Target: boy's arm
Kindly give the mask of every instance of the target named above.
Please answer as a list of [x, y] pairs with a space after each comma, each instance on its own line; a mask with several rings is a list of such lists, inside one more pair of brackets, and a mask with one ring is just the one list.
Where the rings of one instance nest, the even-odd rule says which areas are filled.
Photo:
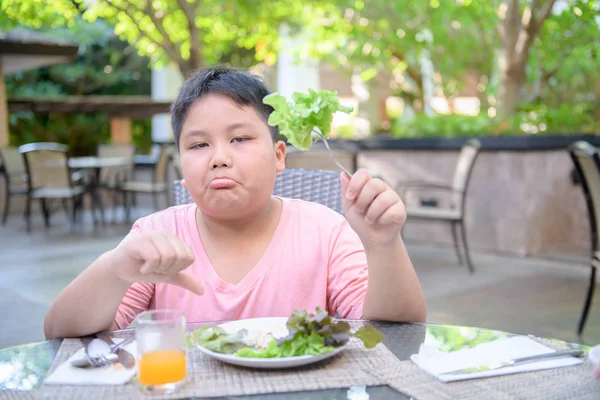
[[388, 245], [367, 245], [365, 249], [367, 258], [369, 282], [363, 309], [363, 318], [374, 320], [384, 320], [414, 322], [426, 322], [426, 305], [421, 286], [405, 247], [400, 235], [396, 241]]
[[47, 339], [62, 337], [79, 337], [105, 330], [118, 328], [114, 322], [116, 311], [131, 284], [118, 278], [111, 271], [111, 264], [115, 263], [114, 249], [101, 256], [95, 261], [61, 292], [46, 314], [44, 325], [44, 331]]
[[192, 265], [195, 258], [191, 249], [176, 236], [164, 231], [157, 231], [144, 234], [129, 235], [117, 248], [102, 255], [59, 294], [45, 317], [44, 330], [47, 339], [59, 337], [78, 337], [117, 327], [114, 321], [117, 309], [130, 286], [134, 282], [156, 283], [161, 282], [174, 284], [189, 290], [199, 295], [203, 294], [203, 288], [197, 280], [181, 271]]
[[400, 230], [406, 219], [405, 208], [397, 193], [381, 180], [372, 178], [366, 171], [359, 170], [351, 177], [345, 174], [341, 175], [344, 214], [349, 224], [359, 237], [365, 249], [368, 268], [368, 287], [363, 306], [363, 317], [370, 319], [415, 322], [424, 322], [426, 318], [426, 305], [420, 284], [400, 234]]

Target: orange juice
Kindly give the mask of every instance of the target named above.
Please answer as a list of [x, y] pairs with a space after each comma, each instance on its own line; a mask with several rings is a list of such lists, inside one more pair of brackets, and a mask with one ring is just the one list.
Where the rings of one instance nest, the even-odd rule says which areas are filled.
[[163, 350], [144, 353], [138, 363], [138, 379], [141, 384], [150, 385], [160, 385], [179, 382], [186, 377], [186, 356], [184, 352], [177, 350]]

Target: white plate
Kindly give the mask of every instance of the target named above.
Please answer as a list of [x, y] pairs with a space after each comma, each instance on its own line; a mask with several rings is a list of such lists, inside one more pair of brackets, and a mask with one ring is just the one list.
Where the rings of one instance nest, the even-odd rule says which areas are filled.
[[[280, 369], [298, 367], [318, 362], [327, 359], [336, 355], [345, 349], [347, 344], [332, 351], [316, 356], [312, 355], [280, 358], [248, 358], [214, 352], [196, 344], [197, 348], [204, 353], [214, 358], [227, 363], [239, 366], [264, 369]], [[276, 337], [281, 337], [287, 334], [286, 322], [288, 318], [271, 317], [269, 318], [258, 318], [235, 321], [219, 325], [222, 328], [228, 333], [233, 333], [245, 328], [248, 333], [270, 331], [275, 333]], [[280, 336], [275, 332], [281, 332]]]

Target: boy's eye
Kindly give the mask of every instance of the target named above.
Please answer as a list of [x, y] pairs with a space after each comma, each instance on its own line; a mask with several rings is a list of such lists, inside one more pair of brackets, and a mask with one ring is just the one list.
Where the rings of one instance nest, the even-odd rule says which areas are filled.
[[205, 143], [199, 143], [194, 145], [193, 144], [192, 149], [199, 148], [203, 148], [207, 146], [207, 144]]
[[234, 142], [239, 142], [237, 143], [243, 142], [249, 140], [249, 138], [245, 137], [237, 137], [231, 140]]

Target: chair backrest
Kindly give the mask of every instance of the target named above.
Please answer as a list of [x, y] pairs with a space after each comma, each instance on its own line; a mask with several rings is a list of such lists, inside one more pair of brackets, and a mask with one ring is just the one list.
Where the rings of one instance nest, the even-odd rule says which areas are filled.
[[591, 247], [592, 255], [600, 249], [600, 244], [598, 234], [599, 229], [598, 225], [600, 216], [600, 158], [597, 149], [592, 145], [584, 141], [577, 141], [569, 146], [569, 151], [570, 155], [580, 179], [588, 210], [591, 236]]
[[62, 144], [41, 142], [39, 143], [32, 143], [20, 146], [19, 151], [24, 158], [28, 179], [29, 189], [34, 190], [46, 187], [71, 187], [71, 176], [68, 164], [68, 147]]
[[[277, 175], [273, 193], [275, 196], [306, 200], [318, 203], [324, 205], [341, 214], [343, 213], [341, 201], [342, 191], [339, 172], [331, 171], [308, 170], [302, 169], [287, 169]], [[172, 205], [191, 204], [193, 201], [186, 188], [181, 186], [181, 181], [177, 180], [172, 186]]]
[[118, 166], [102, 168], [100, 174], [100, 182], [107, 183], [107, 182], [116, 183], [116, 180], [121, 179], [131, 179], [133, 172], [133, 161], [135, 154], [135, 145], [122, 145], [102, 144], [97, 147], [97, 156], [101, 158], [104, 157], [119, 157], [131, 159], [131, 164], [127, 166]]
[[0, 149], [0, 164], [4, 167], [4, 172], [9, 178], [9, 180], [14, 179], [21, 183], [24, 182], [24, 178], [26, 173], [26, 169], [23, 157], [19, 151], [18, 147], [5, 147]]
[[166, 182], [168, 170], [168, 165], [171, 155], [171, 145], [163, 144], [165, 145], [160, 145], [160, 150], [158, 154], [158, 157], [154, 172], [154, 182]]
[[453, 197], [455, 207], [460, 208], [461, 213], [464, 208], [465, 196], [476, 159], [480, 151], [481, 145], [480, 141], [476, 139], [468, 139], [463, 145], [460, 152], [452, 181], [452, 188], [454, 192]]

